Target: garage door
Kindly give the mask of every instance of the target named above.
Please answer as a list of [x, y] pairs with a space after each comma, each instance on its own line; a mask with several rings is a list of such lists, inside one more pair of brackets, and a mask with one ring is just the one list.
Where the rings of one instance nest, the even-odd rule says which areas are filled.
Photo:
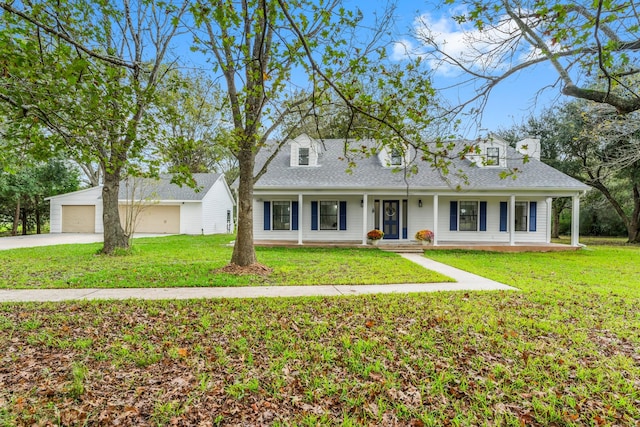
[[[143, 206], [137, 216], [135, 231], [137, 233], [151, 233], [180, 234], [180, 206], [159, 206]], [[124, 221], [125, 206], [120, 206], [121, 221]]]
[[95, 233], [95, 205], [62, 205], [62, 233]]

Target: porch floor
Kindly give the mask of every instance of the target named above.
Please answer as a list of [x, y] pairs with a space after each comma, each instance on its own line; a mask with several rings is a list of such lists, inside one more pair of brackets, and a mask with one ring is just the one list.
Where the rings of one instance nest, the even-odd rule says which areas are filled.
[[556, 243], [517, 243], [513, 246], [508, 243], [495, 242], [488, 243], [470, 243], [443, 241], [438, 242], [438, 246], [424, 246], [420, 243], [416, 241], [388, 241], [382, 240], [377, 246], [369, 245], [362, 245], [361, 241], [325, 242], [327, 241], [305, 241], [301, 246], [295, 241], [275, 241], [255, 240], [254, 245], [264, 247], [321, 247], [330, 248], [345, 247], [378, 249], [395, 252], [415, 252], [435, 250], [450, 250], [454, 249], [465, 250], [491, 251], [496, 252], [543, 252], [574, 251], [579, 249], [579, 247]]

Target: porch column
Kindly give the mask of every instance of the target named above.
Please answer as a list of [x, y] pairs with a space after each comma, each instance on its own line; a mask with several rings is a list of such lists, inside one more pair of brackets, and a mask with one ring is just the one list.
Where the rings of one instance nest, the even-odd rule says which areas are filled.
[[303, 232], [302, 219], [304, 218], [303, 213], [303, 194], [299, 192], [298, 197], [298, 210], [299, 208], [298, 215], [298, 244], [301, 245], [303, 244]]
[[363, 193], [362, 206], [363, 210], [362, 215], [362, 245], [366, 245], [367, 243], [367, 235], [368, 229], [367, 225], [368, 215], [367, 216], [368, 210], [368, 195], [366, 192], [364, 195]]
[[438, 245], [438, 219], [439, 201], [439, 197], [436, 193], [433, 197], [433, 231], [434, 235], [433, 240], [433, 245], [436, 246]]
[[546, 242], [549, 243], [551, 242], [551, 238], [552, 222], [552, 206], [553, 200], [550, 196], [546, 199], [547, 207], [547, 219]]
[[579, 222], [580, 200], [580, 194], [572, 196], [572, 218], [571, 223], [572, 227], [571, 236], [571, 246], [575, 247], [579, 246]]
[[515, 245], [515, 195], [511, 195], [510, 197], [509, 216], [509, 233], [510, 238], [509, 243], [511, 246]]

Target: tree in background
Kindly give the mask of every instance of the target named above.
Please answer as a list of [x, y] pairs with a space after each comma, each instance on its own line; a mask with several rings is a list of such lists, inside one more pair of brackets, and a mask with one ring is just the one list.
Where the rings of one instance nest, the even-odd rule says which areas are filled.
[[210, 172], [223, 173], [229, 183], [237, 178], [237, 162], [225, 141], [230, 137], [231, 123], [227, 101], [219, 85], [202, 73], [182, 73], [173, 70], [167, 82], [159, 87], [158, 120], [162, 127], [157, 142], [158, 157], [162, 157], [168, 168], [168, 172], [186, 176], [192, 173]]
[[[533, 118], [519, 129], [525, 134], [532, 134], [541, 136], [542, 160], [594, 188], [603, 196], [625, 226], [629, 243], [640, 243], [640, 112], [632, 112], [621, 116], [613, 109], [581, 100], [572, 102], [547, 110], [538, 118]], [[600, 233], [597, 222], [592, 219], [593, 226], [589, 232]], [[545, 160], [545, 156], [551, 156], [552, 160]], [[598, 211], [592, 210], [592, 218]]]
[[11, 235], [17, 235], [20, 224], [24, 235], [28, 234], [29, 229], [35, 228], [37, 234], [41, 233], [42, 226], [49, 218], [49, 205], [44, 198], [77, 190], [79, 185], [79, 179], [77, 171], [69, 166], [62, 159], [51, 159], [47, 161], [37, 161], [23, 157], [20, 162], [13, 165], [11, 172], [0, 171], [0, 215], [11, 222]]
[[[456, 4], [459, 13], [449, 19], [461, 33], [455, 42], [442, 39], [424, 15], [413, 36], [422, 45], [413, 52], [423, 55], [432, 66], [451, 73], [460, 72], [462, 85], [472, 84], [473, 95], [453, 108], [452, 113], [458, 113], [472, 106], [471, 114], [481, 112], [492, 90], [504, 80], [542, 64], [549, 64], [558, 75], [555, 86], [560, 86], [563, 95], [613, 106], [620, 115], [640, 110], [640, 93], [638, 85], [628, 79], [640, 73], [640, 21], [637, 1], [614, 1], [574, 2], [558, 0], [526, 0], [522, 1], [504, 0], [477, 1], [473, 0], [446, 0], [447, 7]], [[595, 88], [591, 83], [597, 75], [598, 84]]]
[[150, 112], [156, 101], [156, 88], [167, 72], [168, 51], [187, 3], [176, 4], [150, 0], [124, 0], [120, 2], [89, 2], [66, 0], [59, 2], [38, 1], [26, 3], [0, 2], [0, 100], [12, 112], [7, 118], [9, 131], [29, 142], [31, 150], [43, 156], [52, 151], [61, 153], [81, 164], [99, 164], [103, 179], [103, 193], [104, 253], [112, 253], [115, 249], [128, 247], [129, 240], [120, 223], [118, 208], [118, 190], [120, 181], [130, 165], [139, 166], [151, 160], [150, 168], [154, 166], [153, 160], [145, 156], [145, 147], [156, 138], [157, 125]]

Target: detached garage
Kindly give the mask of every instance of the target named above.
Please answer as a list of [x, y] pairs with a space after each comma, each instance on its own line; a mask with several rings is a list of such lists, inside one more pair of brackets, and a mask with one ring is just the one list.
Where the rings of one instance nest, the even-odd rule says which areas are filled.
[[[231, 233], [235, 228], [233, 211], [235, 204], [232, 194], [222, 174], [193, 174], [197, 185], [196, 189], [170, 183], [171, 177], [167, 175], [158, 179], [140, 178], [132, 178], [120, 183], [119, 208], [121, 223], [126, 230], [128, 222], [137, 233], [172, 234], [208, 234]], [[103, 233], [102, 206], [102, 187], [95, 187], [49, 198], [51, 215], [51, 233]]]

